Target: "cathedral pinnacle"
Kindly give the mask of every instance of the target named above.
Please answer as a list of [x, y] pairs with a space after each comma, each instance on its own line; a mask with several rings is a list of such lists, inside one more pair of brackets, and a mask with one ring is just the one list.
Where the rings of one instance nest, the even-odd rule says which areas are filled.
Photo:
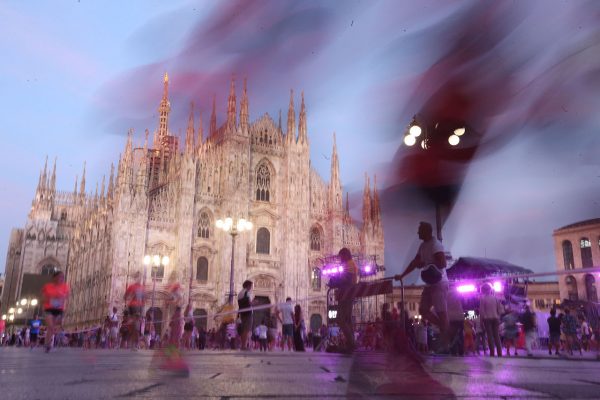
[[240, 127], [243, 133], [246, 134], [248, 133], [249, 119], [249, 108], [247, 92], [247, 80], [245, 77], [243, 87], [243, 93], [241, 101], [240, 112]]
[[209, 132], [209, 137], [213, 137], [216, 133], [216, 124], [217, 126], [216, 117], [216, 94], [213, 95], [212, 111], [210, 119]]
[[84, 161], [83, 171], [82, 176], [80, 187], [80, 195], [83, 196], [85, 195], [85, 189], [86, 181], [85, 177], [86, 173], [86, 162]]
[[202, 114], [200, 110], [199, 111], [199, 119], [197, 136], [196, 143], [196, 148], [198, 148], [202, 145], [203, 141], [203, 129]]
[[78, 176], [76, 175], [75, 183], [74, 188], [73, 194], [76, 196], [77, 194], [78, 180]]
[[161, 138], [168, 135], [168, 119], [170, 111], [170, 103], [168, 99], [168, 86], [169, 82], [168, 75], [165, 71], [164, 79], [163, 96], [158, 109], [159, 115], [159, 125], [158, 134], [159, 138]]
[[185, 143], [185, 148], [186, 154], [191, 155], [194, 150], [194, 138], [195, 134], [194, 123], [194, 104], [195, 103], [191, 102], [190, 107], [190, 112], [188, 120], [188, 124], [186, 132]]
[[304, 93], [302, 90], [301, 97], [301, 107], [299, 117], [299, 130], [298, 141], [302, 144], [308, 143], [307, 130], [307, 126], [305, 105], [304, 98]]
[[372, 213], [371, 202], [370, 179], [365, 171], [365, 183], [363, 195], [363, 221], [366, 227], [371, 221]]
[[295, 114], [293, 96], [293, 89], [290, 89], [290, 100], [288, 112], [286, 139], [288, 143], [292, 143], [296, 141], [295, 124]]
[[236, 77], [232, 76], [230, 87], [230, 90], [227, 107], [227, 132], [234, 132], [237, 126], [236, 119], [236, 106], [235, 83], [235, 78]]
[[56, 188], [56, 166], [57, 160], [56, 156], [54, 162], [53, 166], [53, 170], [52, 175], [50, 179], [50, 190], [53, 192], [55, 192]]
[[381, 217], [380, 202], [377, 187], [377, 177], [375, 174], [374, 179], [373, 197], [372, 210], [372, 218], [374, 222], [377, 226], [381, 221]]

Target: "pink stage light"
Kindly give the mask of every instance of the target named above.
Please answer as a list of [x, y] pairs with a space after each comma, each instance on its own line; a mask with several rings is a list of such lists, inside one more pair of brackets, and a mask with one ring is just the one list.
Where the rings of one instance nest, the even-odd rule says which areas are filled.
[[502, 292], [503, 288], [502, 283], [498, 281], [495, 281], [492, 286], [494, 291], [497, 292]]
[[342, 266], [338, 266], [337, 268], [337, 272], [341, 272], [339, 273], [343, 272], [343, 267]]
[[475, 285], [473, 284], [465, 284], [457, 286], [457, 290], [458, 292], [463, 294], [466, 293], [471, 293], [476, 291]]
[[364, 267], [364, 271], [367, 273], [370, 273], [371, 271], [371, 267], [372, 266], [368, 265]]

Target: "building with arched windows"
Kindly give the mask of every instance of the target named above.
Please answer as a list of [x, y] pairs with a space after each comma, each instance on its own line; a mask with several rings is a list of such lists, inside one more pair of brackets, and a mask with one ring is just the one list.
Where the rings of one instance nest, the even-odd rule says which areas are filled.
[[[214, 100], [207, 135], [203, 133], [202, 122], [198, 123], [192, 106], [183, 138], [171, 133], [169, 122], [171, 107], [168, 92], [169, 80], [165, 73], [163, 96], [158, 108], [159, 123], [150, 144], [148, 130], [145, 136], [136, 140], [130, 131], [116, 170], [111, 167], [108, 183], [103, 182], [94, 194], [86, 193], [85, 168], [79, 189], [66, 193], [55, 191], [55, 170], [50, 179], [44, 167], [26, 228], [17, 232], [9, 247], [15, 254], [6, 261], [15, 263], [14, 273], [17, 278], [25, 272], [42, 272], [53, 266], [66, 271], [72, 294], [64, 323], [69, 327], [83, 327], [99, 323], [113, 306], [123, 309], [123, 293], [136, 272], [141, 272], [147, 287], [146, 310], [153, 305], [154, 320], [169, 320], [171, 310], [172, 288], [179, 282], [183, 302], [191, 301], [196, 317], [215, 313], [228, 297], [232, 251], [232, 236], [215, 228], [215, 221], [226, 216], [249, 219], [253, 224], [252, 230], [237, 235], [233, 252], [235, 259], [234, 287], [237, 292], [245, 279], [253, 280], [256, 298], [261, 302], [274, 304], [286, 298], [301, 299], [307, 322], [326, 321], [326, 282], [320, 272], [322, 258], [348, 246], [352, 252], [376, 258], [377, 264], [384, 264], [384, 241], [377, 189], [366, 179], [364, 194], [363, 223], [359, 227], [350, 216], [347, 203], [344, 208], [338, 157], [334, 134], [330, 176], [328, 183], [311, 167], [306, 108], [302, 94], [297, 124], [293, 92], [290, 97], [286, 129], [266, 113], [250, 123], [248, 98], [245, 82], [238, 115], [235, 85], [232, 80], [227, 103], [227, 120], [218, 128]], [[161, 267], [144, 266], [142, 260], [146, 254], [169, 256], [170, 264]], [[203, 326], [211, 327], [215, 322], [210, 317]]]
[[600, 274], [586, 273], [585, 268], [600, 267], [600, 218], [570, 224], [554, 231], [553, 235], [555, 246], [555, 254], [558, 271], [572, 271], [572, 274], [564, 275], [558, 277], [561, 299], [598, 301], [597, 286]]

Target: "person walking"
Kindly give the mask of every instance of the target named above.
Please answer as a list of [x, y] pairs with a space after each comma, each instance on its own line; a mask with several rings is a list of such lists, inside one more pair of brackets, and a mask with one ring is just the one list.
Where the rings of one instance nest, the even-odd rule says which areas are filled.
[[426, 222], [420, 222], [418, 230], [418, 237], [422, 242], [414, 258], [407, 267], [403, 273], [394, 277], [397, 280], [401, 280], [415, 269], [422, 269], [421, 276], [426, 285], [422, 292], [419, 313], [431, 323], [439, 327], [443, 351], [448, 344], [448, 321], [447, 306], [448, 280], [446, 272], [446, 259], [443, 245], [438, 239], [433, 236], [433, 232], [432, 225]]
[[33, 318], [29, 323], [30, 327], [30, 348], [32, 349], [36, 347], [37, 347], [39, 339], [39, 334], [42, 323], [37, 314], [35, 314]]
[[552, 308], [550, 311], [550, 316], [547, 320], [549, 332], [548, 352], [550, 356], [552, 353], [552, 347], [554, 346], [555, 351], [555, 355], [559, 355], [560, 346], [561, 328], [561, 321], [556, 315], [556, 309]]
[[194, 328], [194, 320], [192, 312], [192, 308], [191, 304], [188, 304], [185, 309], [183, 316], [184, 323], [183, 330], [183, 334], [182, 347], [187, 350], [192, 350], [192, 335]]
[[454, 356], [464, 356], [464, 312], [461, 299], [457, 290], [453, 287], [451, 291], [448, 293], [447, 300], [447, 306], [449, 322], [449, 346], [450, 354]]
[[301, 352], [305, 351], [304, 342], [303, 338], [302, 333], [304, 326], [304, 320], [300, 304], [296, 304], [294, 308], [294, 329], [293, 333], [294, 343], [294, 351]]
[[570, 355], [573, 355], [573, 348], [576, 343], [582, 356], [582, 347], [577, 337], [577, 320], [571, 315], [571, 311], [568, 307], [564, 311], [564, 315], [562, 319], [562, 328], [564, 333], [566, 337], [567, 349]]
[[492, 358], [494, 355], [494, 349], [496, 349], [497, 358], [502, 356], [502, 345], [499, 334], [500, 317], [504, 308], [493, 292], [491, 286], [488, 284], [484, 284], [481, 289], [482, 293], [482, 297], [480, 299], [480, 315], [487, 335], [489, 348], [489, 354]]
[[258, 337], [260, 345], [260, 351], [262, 351], [266, 352], [267, 350], [267, 339], [268, 331], [267, 322], [264, 318], [260, 325], [258, 325]]
[[585, 319], [584, 315], [579, 315], [578, 318], [580, 324], [581, 330], [581, 346], [583, 350], [588, 351], [590, 346], [591, 336], [591, 330], [588, 323]]
[[64, 272], [60, 271], [55, 271], [52, 277], [52, 281], [44, 285], [42, 289], [43, 304], [46, 315], [45, 322], [47, 326], [46, 341], [46, 352], [49, 352], [53, 348], [55, 336], [62, 324], [63, 316], [66, 309], [68, 296], [69, 296], [69, 287], [65, 282]]
[[136, 272], [134, 276], [134, 282], [125, 290], [124, 299], [128, 307], [130, 327], [128, 334], [130, 341], [130, 347], [132, 351], [137, 351], [139, 344], [139, 339], [141, 328], [141, 321], [142, 311], [144, 304], [145, 292], [144, 287], [142, 284], [142, 278], [140, 273]]
[[531, 310], [529, 306], [525, 306], [525, 311], [521, 318], [525, 335], [525, 345], [528, 357], [533, 357], [532, 346], [533, 342], [536, 340], [537, 326], [536, 316]]

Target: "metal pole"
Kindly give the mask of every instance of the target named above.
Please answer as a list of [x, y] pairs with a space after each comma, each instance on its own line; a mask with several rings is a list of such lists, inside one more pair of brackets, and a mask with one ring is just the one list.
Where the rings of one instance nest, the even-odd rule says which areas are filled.
[[230, 279], [229, 298], [228, 300], [229, 304], [233, 304], [234, 290], [234, 262], [235, 256], [234, 258], [235, 242], [237, 232], [232, 230], [231, 232], [232, 242], [231, 264], [230, 275]]
[[[156, 272], [156, 266], [153, 266], [152, 273], [153, 285], [151, 303], [151, 317], [154, 324], [154, 311], [155, 313], [154, 304], [155, 296]], [[162, 258], [161, 260], [161, 266], [162, 264]]]
[[441, 207], [438, 201], [435, 202], [436, 222], [436, 228], [437, 238], [441, 243], [442, 239], [442, 222]]

